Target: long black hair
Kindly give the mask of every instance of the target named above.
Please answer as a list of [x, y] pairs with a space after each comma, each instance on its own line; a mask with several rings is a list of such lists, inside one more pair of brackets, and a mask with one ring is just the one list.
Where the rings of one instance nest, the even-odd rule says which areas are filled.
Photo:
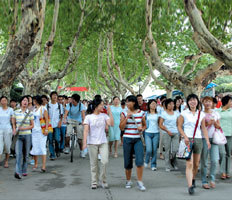
[[128, 102], [132, 102], [136, 103], [134, 104], [134, 108], [135, 110], [140, 108], [137, 100], [137, 97], [133, 95], [131, 95], [127, 97], [126, 100]]
[[[179, 98], [175, 98], [174, 101], [174, 111], [178, 110], [177, 109], [177, 108], [176, 104], [178, 100], [181, 100]], [[179, 107], [178, 109], [180, 113], [181, 111], [181, 102]]]
[[[154, 99], [152, 99], [148, 101], [147, 107], [149, 114], [150, 112], [150, 106], [152, 102], [155, 102], [157, 105], [157, 101]], [[155, 110], [155, 113], [157, 113], [157, 107]]]
[[31, 99], [36, 100], [36, 102], [40, 105], [42, 105], [43, 101], [40, 95], [37, 95], [35, 96]]
[[87, 114], [92, 114], [97, 107], [103, 102], [103, 100], [99, 98], [95, 99], [89, 103], [87, 111]]

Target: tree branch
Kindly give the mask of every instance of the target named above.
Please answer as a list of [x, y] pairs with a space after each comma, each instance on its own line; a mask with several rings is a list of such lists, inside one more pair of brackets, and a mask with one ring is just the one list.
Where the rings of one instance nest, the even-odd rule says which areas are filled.
[[205, 42], [201, 42], [196, 43], [198, 47], [199, 48], [205, 50], [202, 52], [206, 52], [210, 54], [219, 60], [220, 60], [225, 63], [229, 66], [232, 67], [232, 53], [231, 49], [226, 48], [222, 43], [209, 32], [202, 19], [201, 15], [194, 2], [194, 0], [184, 0], [186, 13], [189, 17], [190, 21], [195, 32], [195, 34], [199, 35]]

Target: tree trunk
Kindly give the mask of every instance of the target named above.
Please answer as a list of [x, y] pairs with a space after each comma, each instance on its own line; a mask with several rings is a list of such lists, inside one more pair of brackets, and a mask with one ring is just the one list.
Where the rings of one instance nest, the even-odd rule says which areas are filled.
[[22, 6], [21, 8], [22, 12], [22, 16], [18, 31], [15, 35], [15, 37], [10, 40], [10, 44], [7, 45], [8, 49], [3, 57], [0, 61], [0, 90], [6, 91], [8, 90], [3, 88], [10, 87], [15, 79], [18, 75], [23, 69], [26, 63], [36, 55], [37, 51], [33, 51], [33, 46], [36, 41], [37, 36], [41, 33], [43, 22], [44, 11], [46, 3], [46, 0], [33, 0], [29, 1], [22, 1]]
[[0, 98], [2, 96], [6, 96], [9, 100], [10, 98], [10, 94], [11, 86], [7, 86], [3, 88], [0, 90]]

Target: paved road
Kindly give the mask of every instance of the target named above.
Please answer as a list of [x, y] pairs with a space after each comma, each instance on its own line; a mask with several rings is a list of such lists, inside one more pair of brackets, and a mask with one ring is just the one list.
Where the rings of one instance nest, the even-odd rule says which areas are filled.
[[69, 156], [63, 155], [55, 161], [48, 161], [47, 166], [47, 173], [41, 173], [38, 171], [32, 171], [32, 166], [29, 166], [29, 176], [20, 180], [16, 180], [13, 175], [14, 173], [14, 160], [10, 160], [10, 169], [3, 169], [3, 163], [0, 163], [0, 200], [51, 200], [87, 200], [91, 199], [100, 200], [127, 200], [131, 199], [136, 200], [138, 199], [149, 200], [153, 199], [158, 200], [169, 200], [173, 199], [180, 200], [196, 199], [199, 200], [204, 199], [217, 200], [232, 199], [231, 195], [232, 187], [232, 180], [220, 181], [222, 180], [217, 179], [216, 189], [212, 190], [205, 190], [201, 188], [199, 176], [197, 182], [197, 188], [194, 196], [189, 196], [187, 192], [186, 182], [184, 172], [184, 161], [179, 161], [180, 171], [172, 172], [165, 172], [164, 161], [158, 159], [158, 169], [155, 173], [149, 169], [145, 169], [144, 174], [144, 183], [147, 188], [147, 192], [141, 192], [135, 187], [136, 179], [135, 169], [133, 172], [133, 177], [134, 187], [129, 190], [124, 188], [125, 180], [123, 165], [122, 148], [120, 148], [119, 158], [111, 158], [108, 167], [108, 182], [111, 189], [104, 189], [100, 188], [96, 190], [90, 189], [90, 167], [88, 158], [84, 159], [79, 158], [78, 150], [76, 150], [73, 164], [69, 162]]

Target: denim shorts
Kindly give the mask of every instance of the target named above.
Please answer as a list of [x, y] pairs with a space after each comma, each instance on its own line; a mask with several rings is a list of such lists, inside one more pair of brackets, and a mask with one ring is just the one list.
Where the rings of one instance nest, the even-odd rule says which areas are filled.
[[124, 168], [127, 169], [132, 169], [133, 167], [133, 154], [135, 154], [135, 163], [137, 167], [143, 166], [144, 164], [144, 150], [142, 142], [140, 138], [130, 138], [124, 137], [123, 139], [123, 143], [124, 161]]

